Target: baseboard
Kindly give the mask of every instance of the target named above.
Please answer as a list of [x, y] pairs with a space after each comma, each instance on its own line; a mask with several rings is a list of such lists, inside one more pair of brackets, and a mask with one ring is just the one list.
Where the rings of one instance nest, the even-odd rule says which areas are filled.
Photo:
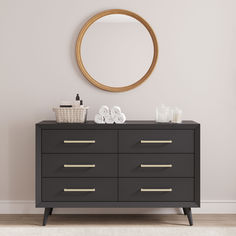
[[[54, 210], [54, 213], [59, 214], [175, 214], [182, 213], [181, 209], [163, 208], [147, 209], [149, 208], [60, 208]], [[202, 214], [236, 214], [236, 200], [203, 200], [201, 203], [201, 208], [193, 208], [193, 213]], [[43, 208], [35, 208], [35, 201], [26, 201], [20, 200], [16, 201], [2, 200], [0, 203], [0, 214], [43, 214]]]

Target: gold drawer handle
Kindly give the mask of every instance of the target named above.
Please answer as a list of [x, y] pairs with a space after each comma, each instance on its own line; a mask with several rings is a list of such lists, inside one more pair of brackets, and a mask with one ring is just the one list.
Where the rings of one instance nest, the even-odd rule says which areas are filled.
[[172, 188], [164, 189], [147, 189], [141, 188], [140, 191], [143, 192], [172, 192]]
[[91, 143], [91, 144], [96, 142], [94, 141], [96, 140], [64, 140], [65, 145], [66, 144], [73, 143], [77, 143], [82, 144]]
[[68, 164], [64, 164], [64, 167], [67, 168], [75, 168], [73, 167], [78, 168], [89, 168], [87, 167], [91, 168], [94, 168], [95, 166], [95, 164], [91, 164], [79, 165]]
[[95, 192], [95, 188], [91, 188], [93, 189], [64, 189], [64, 192]]
[[139, 165], [143, 168], [149, 167], [147, 168], [151, 167], [164, 168], [171, 168], [172, 166], [172, 164], [166, 164], [160, 165], [162, 164], [158, 165], [144, 164]]
[[157, 142], [157, 144], [161, 143], [159, 144], [164, 143], [172, 143], [172, 140], [141, 140], [141, 142], [140, 140], [141, 144], [150, 144], [148, 143], [152, 144], [156, 144]]

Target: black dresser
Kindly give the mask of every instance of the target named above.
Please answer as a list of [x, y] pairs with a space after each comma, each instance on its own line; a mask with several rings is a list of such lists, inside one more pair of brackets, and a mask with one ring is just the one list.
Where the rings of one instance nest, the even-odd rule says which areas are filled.
[[36, 124], [36, 207], [45, 208], [43, 225], [46, 225], [48, 216], [52, 214], [53, 208], [65, 208], [86, 207], [90, 208], [103, 207], [114, 208], [118, 207], [127, 208], [153, 208], [164, 207], [183, 208], [183, 212], [187, 215], [190, 225], [193, 225], [191, 207], [200, 207], [200, 124], [192, 121], [185, 121], [181, 124], [163, 123], [157, 123], [153, 121], [129, 121], [124, 124], [96, 124], [90, 120], [84, 124], [72, 123], [73, 124], [57, 123], [53, 121], [44, 121]]

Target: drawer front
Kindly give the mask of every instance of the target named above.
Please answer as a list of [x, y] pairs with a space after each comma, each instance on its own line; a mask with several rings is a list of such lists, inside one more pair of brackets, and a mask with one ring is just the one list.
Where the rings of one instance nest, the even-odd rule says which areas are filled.
[[139, 178], [123, 178], [119, 180], [119, 201], [138, 201], [142, 202], [143, 201], [164, 202], [175, 201], [175, 202], [180, 201], [194, 201], [194, 179], [190, 178], [170, 178], [166, 179], [162, 178], [145, 178], [147, 179]]
[[122, 177], [194, 177], [194, 158], [192, 154], [119, 154], [119, 176]]
[[119, 132], [119, 152], [122, 153], [194, 153], [194, 130], [123, 130]]
[[82, 202], [117, 201], [117, 180], [114, 178], [101, 179], [99, 178], [91, 178], [87, 179], [81, 178], [42, 178], [42, 201], [52, 201], [54, 202], [59, 201], [78, 202]]
[[44, 154], [42, 160], [42, 176], [45, 177], [117, 177], [117, 154]]
[[42, 152], [45, 153], [116, 153], [118, 148], [117, 145], [117, 131], [111, 130], [42, 130]]

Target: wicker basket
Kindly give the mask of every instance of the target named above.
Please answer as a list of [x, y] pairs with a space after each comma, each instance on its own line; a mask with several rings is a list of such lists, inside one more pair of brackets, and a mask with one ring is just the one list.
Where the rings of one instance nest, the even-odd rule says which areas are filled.
[[56, 117], [56, 121], [59, 123], [83, 123], [85, 122], [87, 117], [87, 113], [88, 107], [81, 107], [77, 108], [74, 107], [70, 108], [53, 108], [53, 110], [55, 113]]

